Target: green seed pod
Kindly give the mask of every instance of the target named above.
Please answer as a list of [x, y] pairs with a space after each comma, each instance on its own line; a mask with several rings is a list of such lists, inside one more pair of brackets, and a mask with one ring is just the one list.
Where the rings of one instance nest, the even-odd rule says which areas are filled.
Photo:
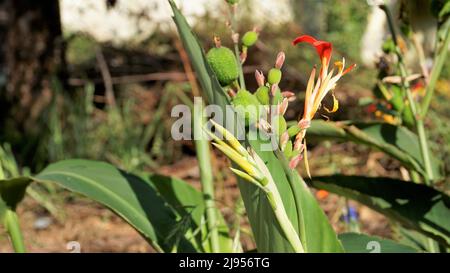
[[258, 33], [254, 31], [248, 31], [243, 35], [242, 40], [243, 45], [247, 47], [250, 47], [254, 45], [258, 39]]
[[278, 136], [280, 136], [287, 130], [287, 126], [286, 121], [283, 116], [279, 115], [278, 115], [274, 117], [272, 121], [272, 129], [276, 132]]
[[236, 4], [240, 1], [238, 0], [227, 0], [228, 3], [232, 5], [235, 4]]
[[281, 80], [282, 74], [281, 70], [276, 68], [272, 68], [269, 72], [268, 75], [268, 82], [273, 85], [274, 84], [278, 84]]
[[270, 101], [269, 94], [270, 91], [268, 87], [266, 86], [261, 86], [256, 90], [255, 95], [259, 102], [263, 105], [269, 105]]
[[236, 112], [241, 116], [245, 116], [246, 125], [254, 123], [258, 120], [261, 113], [259, 113], [259, 106], [261, 105], [256, 96], [252, 94], [249, 91], [241, 89], [243, 90], [239, 90], [235, 97], [233, 98], [232, 102], [235, 107]]
[[235, 57], [233, 53], [229, 48], [223, 47], [214, 48], [210, 49], [206, 56], [207, 60], [222, 86], [226, 86], [229, 85], [238, 78], [238, 65]]

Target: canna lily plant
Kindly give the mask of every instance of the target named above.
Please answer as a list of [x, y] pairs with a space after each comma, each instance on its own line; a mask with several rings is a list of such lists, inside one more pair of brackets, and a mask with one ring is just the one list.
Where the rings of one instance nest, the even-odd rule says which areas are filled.
[[[242, 139], [232, 134], [225, 124], [202, 115], [203, 104], [194, 100], [192, 129], [195, 135], [206, 135], [210, 137], [194, 138], [200, 172], [201, 191], [197, 190], [184, 181], [171, 177], [145, 173], [131, 174], [105, 163], [79, 159], [53, 163], [36, 175], [20, 175], [12, 157], [7, 157], [0, 148], [0, 224], [4, 226], [16, 252], [26, 251], [16, 210], [30, 183], [53, 183], [103, 204], [124, 219], [144, 237], [156, 252], [244, 252], [240, 242], [240, 230], [229, 226], [215, 204], [214, 176], [211, 159], [209, 142], [232, 161], [231, 170], [235, 175], [258, 252], [336, 253], [345, 252], [428, 252], [447, 251], [450, 247], [450, 197], [436, 186], [443, 177], [432, 154], [428, 153], [422, 117], [429, 106], [429, 99], [425, 100], [424, 110], [413, 109], [417, 134], [403, 127], [386, 124], [347, 121], [338, 123], [313, 120], [328, 93], [333, 97], [333, 107], [323, 109], [330, 113], [338, 110], [338, 102], [333, 92], [340, 78], [352, 70], [356, 65], [345, 67], [345, 59], [335, 62], [331, 68], [332, 44], [304, 34], [294, 40], [292, 44], [307, 43], [314, 47], [320, 58], [320, 68], [313, 67], [307, 83], [303, 114], [300, 120], [286, 121], [284, 116], [290, 102], [296, 97], [293, 91], [281, 91], [282, 69], [286, 57], [283, 51], [279, 53], [274, 64], [265, 77], [263, 72], [257, 70], [255, 75], [258, 88], [253, 93], [247, 89], [242, 67], [259, 37], [259, 32], [253, 29], [240, 36], [236, 29], [235, 14], [239, 1], [228, 1], [230, 10], [229, 26], [232, 50], [215, 38], [215, 47], [206, 53], [173, 0], [169, 0], [181, 41], [189, 57], [202, 91], [202, 96], [208, 104], [218, 106], [225, 114], [228, 106], [235, 110], [227, 117], [245, 134]], [[307, 160], [306, 139], [317, 138], [351, 141], [377, 149], [399, 162], [411, 175], [413, 182], [399, 179], [379, 177], [332, 175], [324, 177], [311, 177]], [[310, 186], [356, 200], [389, 217], [398, 233], [394, 241], [357, 233], [336, 234], [311, 191]], [[438, 41], [437, 67], [430, 79], [435, 79], [440, 72], [450, 39], [448, 22], [441, 25], [443, 39]], [[295, 167], [304, 159], [309, 179], [307, 184]], [[405, 92], [404, 97], [410, 97], [406, 71], [401, 65], [401, 80]], [[257, 108], [257, 112], [245, 112], [246, 108]], [[417, 106], [418, 102], [410, 99], [410, 106]], [[254, 134], [254, 130], [260, 130], [262, 134]]]

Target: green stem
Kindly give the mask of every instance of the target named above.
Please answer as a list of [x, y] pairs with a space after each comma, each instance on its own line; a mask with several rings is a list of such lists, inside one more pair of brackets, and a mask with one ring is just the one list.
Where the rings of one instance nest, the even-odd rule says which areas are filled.
[[239, 48], [237, 43], [236, 42], [234, 46], [236, 58], [238, 64], [239, 78], [240, 88], [245, 90], [246, 89], [245, 80], [243, 72], [243, 69], [242, 64], [240, 58]]
[[5, 211], [4, 218], [4, 224], [11, 240], [14, 249], [16, 253], [25, 253], [25, 247], [23, 238], [19, 223], [18, 217], [16, 213], [12, 210], [8, 209]]
[[[245, 81], [242, 64], [240, 57], [240, 53], [238, 41], [235, 41], [233, 36], [232, 38], [234, 45], [234, 51], [237, 63], [238, 64], [239, 78], [240, 89], [246, 89]], [[235, 7], [231, 5], [230, 10], [230, 15], [231, 27], [232, 37], [236, 32], [235, 33], [236, 28], [236, 20]]]
[[436, 57], [436, 61], [431, 72], [430, 79], [428, 84], [426, 90], [425, 96], [422, 102], [422, 107], [421, 117], [425, 117], [429, 108], [430, 103], [434, 93], [436, 83], [439, 78], [446, 60], [448, 51], [448, 47], [450, 43], [450, 23], [445, 26], [446, 28], [444, 41], [438, 50]]
[[296, 190], [298, 186], [304, 184], [304, 182], [300, 176], [294, 174], [294, 170], [290, 169], [287, 161], [283, 153], [278, 149], [274, 152], [282, 165], [284, 170], [287, 175], [287, 179], [293, 194], [294, 201], [297, 213], [298, 221], [298, 228], [300, 235], [301, 242], [306, 245], [306, 229], [301, 208], [302, 208], [299, 195], [297, 190]]
[[265, 186], [268, 199], [271, 206], [280, 226], [284, 233], [287, 239], [293, 248], [296, 253], [304, 253], [305, 251], [300, 239], [287, 214], [284, 208], [282, 199], [277, 188], [275, 183], [272, 180]]
[[436, 250], [435, 241], [431, 238], [427, 237], [429, 238], [426, 238], [427, 248], [428, 246], [428, 251], [432, 253], [437, 253], [438, 251]]
[[416, 129], [418, 134], [420, 147], [425, 169], [426, 174], [425, 181], [427, 185], [430, 185], [434, 178], [430, 160], [428, 144], [423, 121], [423, 116], [420, 112], [416, 103], [413, 98], [409, 83], [407, 79], [407, 72], [406, 67], [404, 63], [402, 55], [397, 42], [397, 37], [391, 13], [386, 5], [380, 5], [380, 7], [385, 13], [387, 18], [390, 31], [393, 38], [394, 43], [396, 47], [396, 54], [398, 58], [398, 63], [402, 80], [402, 86], [407, 98], [413, 114], [415, 119]]
[[424, 125], [423, 120], [419, 118], [420, 119], [416, 119], [416, 124], [420, 145], [421, 151], [425, 166], [425, 170], [427, 174], [428, 178], [424, 180], [427, 185], [431, 185], [433, 180], [434, 180], [434, 176], [433, 171], [431, 165], [431, 160], [429, 155], [429, 151], [427, 138]]
[[203, 131], [202, 126], [205, 121], [203, 115], [203, 104], [201, 100], [195, 99], [194, 106], [194, 118], [193, 123], [194, 139], [197, 157], [199, 164], [203, 197], [206, 210], [207, 226], [210, 237], [210, 244], [212, 252], [216, 253], [220, 252], [219, 237], [217, 226], [216, 208], [214, 200], [214, 191], [212, 169], [209, 142]]

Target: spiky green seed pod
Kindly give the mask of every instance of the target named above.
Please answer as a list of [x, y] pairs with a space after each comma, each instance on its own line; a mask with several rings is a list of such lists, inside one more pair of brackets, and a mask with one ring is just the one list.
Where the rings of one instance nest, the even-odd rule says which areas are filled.
[[282, 74], [281, 70], [276, 68], [272, 68], [269, 72], [268, 75], [268, 82], [273, 85], [274, 84], [278, 84], [281, 80]]
[[249, 31], [245, 33], [242, 38], [242, 44], [247, 47], [251, 47], [252, 46], [257, 42], [258, 38], [258, 33], [254, 31]]
[[259, 106], [261, 105], [256, 96], [250, 93], [249, 91], [240, 89], [232, 101], [233, 105], [234, 105], [237, 112], [241, 117], [245, 116], [246, 125], [252, 124], [259, 120], [260, 112]]
[[223, 47], [214, 48], [210, 49], [206, 56], [207, 60], [222, 86], [226, 86], [229, 85], [238, 78], [238, 65], [235, 57], [232, 51], [229, 48], [221, 46]]
[[263, 105], [269, 105], [270, 101], [269, 94], [270, 91], [268, 87], [266, 86], [260, 86], [256, 91], [254, 95], [255, 95], [259, 102]]
[[235, 4], [236, 4], [240, 1], [238, 0], [227, 0], [228, 3], [232, 5]]
[[272, 128], [278, 136], [280, 136], [287, 130], [287, 126], [286, 121], [283, 116], [279, 115], [278, 115], [274, 117], [272, 121]]

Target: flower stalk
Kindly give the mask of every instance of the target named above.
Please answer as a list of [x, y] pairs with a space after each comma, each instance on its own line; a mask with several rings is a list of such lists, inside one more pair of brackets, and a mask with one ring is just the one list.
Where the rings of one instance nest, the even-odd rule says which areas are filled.
[[231, 170], [238, 176], [260, 188], [266, 195], [276, 218], [286, 238], [289, 242], [295, 252], [300, 253], [304, 253], [305, 251], [297, 232], [291, 222], [285, 210], [281, 196], [269, 170], [260, 157], [252, 150], [246, 150], [232, 134], [223, 127], [212, 120], [210, 120], [216, 130], [222, 135], [222, 139], [205, 128], [205, 132], [211, 137], [214, 142], [213, 145], [226, 155], [231, 160], [241, 169], [231, 168]]
[[212, 252], [216, 253], [220, 252], [220, 246], [218, 228], [218, 222], [217, 218], [214, 194], [213, 177], [211, 163], [211, 159], [209, 143], [204, 136], [202, 126], [204, 122], [202, 113], [203, 107], [203, 103], [199, 100], [196, 99], [194, 103], [194, 112], [193, 129], [195, 136], [195, 145], [197, 157], [199, 164], [200, 174], [200, 178], [205, 206], [207, 225], [210, 240], [209, 241]]
[[[431, 161], [429, 153], [428, 141], [425, 130], [424, 122], [423, 122], [431, 97], [425, 99], [425, 106], [426, 108], [421, 111], [420, 106], [413, 98], [409, 82], [407, 79], [408, 77], [408, 73], [406, 67], [404, 63], [403, 57], [398, 44], [396, 31], [394, 26], [394, 22], [390, 11], [388, 7], [384, 4], [378, 6], [385, 12], [390, 30], [396, 50], [395, 50], [398, 60], [398, 64], [402, 81], [402, 87], [409, 103], [411, 110], [413, 114], [419, 141], [420, 148], [424, 164], [426, 174], [425, 181], [426, 185], [431, 185], [433, 183], [434, 177], [433, 171], [431, 165]], [[426, 91], [430, 91], [429, 89], [430, 83], [429, 83]], [[429, 94], [433, 92], [427, 92], [427, 96], [432, 96]], [[433, 81], [435, 81], [432, 78], [429, 82]], [[433, 75], [432, 77], [437, 77]]]

